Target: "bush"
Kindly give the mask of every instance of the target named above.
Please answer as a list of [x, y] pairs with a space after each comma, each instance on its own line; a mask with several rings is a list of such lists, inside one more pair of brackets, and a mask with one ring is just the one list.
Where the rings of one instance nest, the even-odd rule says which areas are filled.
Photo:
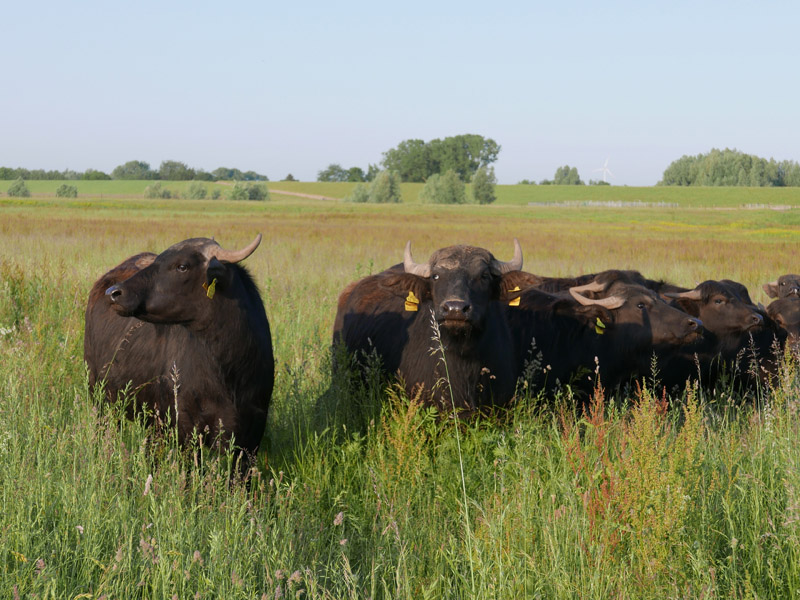
[[25, 184], [24, 180], [20, 176], [11, 185], [8, 189], [7, 193], [9, 197], [21, 197], [25, 198], [30, 197], [30, 192]]
[[56, 197], [65, 198], [77, 198], [78, 192], [77, 186], [65, 184], [61, 184], [57, 189], [55, 193]]
[[222, 195], [222, 190], [218, 187], [216, 187], [212, 190], [211, 195], [211, 199], [214, 200], [220, 199]]
[[420, 193], [420, 198], [423, 203], [450, 204], [461, 204], [466, 202], [466, 187], [454, 170], [449, 170], [442, 175], [436, 174], [429, 177]]
[[200, 182], [195, 181], [190, 184], [187, 193], [187, 197], [190, 199], [205, 199], [207, 196], [207, 188]]
[[350, 195], [345, 198], [345, 201], [349, 202], [360, 203], [366, 203], [370, 201], [370, 186], [362, 183], [358, 183], [355, 187]]
[[476, 171], [472, 181], [472, 185], [471, 194], [472, 202], [479, 204], [488, 204], [493, 203], [496, 199], [495, 191], [496, 179], [493, 168], [482, 167]]
[[395, 171], [385, 170], [377, 174], [375, 178], [370, 185], [369, 202], [376, 203], [400, 203], [402, 199], [399, 174]]
[[172, 198], [172, 193], [167, 189], [161, 187], [161, 183], [157, 181], [157, 183], [147, 186], [144, 191], [144, 197], [148, 199], [168, 199]]
[[253, 184], [240, 182], [236, 182], [230, 192], [228, 197], [232, 200], [269, 200], [269, 195], [266, 186], [262, 184]]

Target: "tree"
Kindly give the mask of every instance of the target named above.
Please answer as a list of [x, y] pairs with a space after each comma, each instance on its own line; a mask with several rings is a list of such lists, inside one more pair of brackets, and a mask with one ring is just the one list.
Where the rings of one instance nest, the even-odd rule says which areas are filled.
[[384, 152], [382, 163], [385, 169], [397, 173], [402, 181], [413, 182], [423, 182], [431, 175], [438, 172], [432, 164], [430, 156], [430, 148], [422, 139], [410, 139], [402, 142], [395, 148]]
[[168, 160], [162, 162], [159, 168], [159, 177], [161, 180], [186, 181], [194, 179], [195, 175], [194, 169], [189, 168], [186, 164], [176, 161]]
[[573, 167], [569, 167], [569, 165], [564, 165], [556, 170], [553, 181], [553, 185], [583, 185], [578, 173], [577, 168]]
[[291, 173], [290, 173], [281, 181], [297, 181]]
[[62, 184], [57, 188], [55, 193], [56, 197], [69, 198], [76, 198], [78, 194], [78, 190], [76, 186], [66, 184]]
[[346, 182], [348, 179], [348, 170], [344, 169], [340, 164], [335, 163], [331, 163], [324, 169], [318, 172], [317, 177], [317, 181], [322, 182]]
[[[101, 171], [92, 169], [87, 169], [79, 178], [82, 180], [111, 180], [111, 176]], [[71, 177], [66, 179], [72, 179]]]
[[484, 166], [478, 169], [472, 179], [471, 197], [474, 203], [483, 204], [488, 204], [496, 201], [495, 187], [497, 183], [493, 168]]
[[446, 204], [462, 204], [466, 202], [466, 187], [455, 171], [451, 169], [441, 175], [435, 174], [429, 177], [422, 189], [420, 193], [420, 198], [423, 203]]
[[23, 179], [20, 177], [14, 181], [8, 189], [7, 193], [9, 197], [23, 197], [25, 198], [30, 197], [30, 192], [25, 183]]
[[403, 181], [418, 182], [426, 181], [430, 176], [437, 173], [441, 174], [449, 170], [455, 171], [462, 181], [469, 181], [480, 167], [487, 166], [496, 161], [500, 147], [495, 141], [476, 134], [464, 134], [440, 139], [435, 139], [428, 143], [418, 139], [406, 140], [402, 142], [395, 148], [384, 152], [383, 164], [385, 168], [397, 171]]
[[119, 180], [152, 180], [158, 178], [158, 173], [150, 169], [150, 165], [146, 162], [140, 161], [129, 161], [117, 167], [112, 171], [111, 178]]
[[365, 174], [362, 168], [356, 167], [351, 167], [347, 172], [347, 182], [365, 182]]

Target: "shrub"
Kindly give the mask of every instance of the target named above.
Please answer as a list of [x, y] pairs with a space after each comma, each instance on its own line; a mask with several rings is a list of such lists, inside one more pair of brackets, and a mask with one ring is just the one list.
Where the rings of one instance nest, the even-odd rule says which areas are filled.
[[472, 179], [472, 183], [471, 196], [472, 202], [479, 204], [488, 204], [494, 202], [496, 199], [495, 191], [496, 179], [493, 168], [481, 167], [476, 172]]
[[423, 203], [452, 204], [461, 204], [466, 202], [466, 187], [454, 170], [448, 170], [443, 175], [435, 174], [429, 177], [420, 193], [420, 197]]
[[350, 195], [345, 198], [345, 201], [349, 202], [360, 203], [365, 203], [370, 201], [370, 186], [362, 183], [358, 183], [355, 187]]
[[220, 188], [216, 187], [212, 190], [211, 195], [211, 199], [215, 200], [220, 199], [222, 195], [222, 191]]
[[266, 186], [262, 184], [253, 184], [241, 182], [236, 182], [231, 190], [229, 194], [229, 199], [234, 200], [269, 200], [269, 195]]
[[78, 190], [76, 186], [66, 184], [62, 184], [57, 188], [55, 193], [56, 197], [65, 198], [76, 198], [78, 194]]
[[400, 203], [402, 199], [399, 174], [395, 171], [385, 170], [377, 174], [375, 178], [370, 185], [369, 202], [376, 203]]
[[146, 187], [144, 191], [144, 197], [150, 199], [168, 199], [172, 198], [172, 193], [167, 189], [161, 187], [161, 183], [158, 182], [153, 184]]
[[7, 193], [9, 197], [23, 197], [25, 198], [30, 197], [30, 192], [25, 184], [24, 180], [20, 176], [11, 185], [8, 189]]
[[207, 196], [207, 189], [201, 182], [194, 181], [190, 185], [187, 191], [187, 197], [190, 199], [205, 199]]

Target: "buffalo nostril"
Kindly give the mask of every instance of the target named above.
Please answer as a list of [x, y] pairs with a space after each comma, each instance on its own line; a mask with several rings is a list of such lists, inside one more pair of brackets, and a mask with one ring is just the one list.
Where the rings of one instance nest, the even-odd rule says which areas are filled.
[[442, 308], [445, 313], [460, 314], [467, 314], [470, 310], [470, 305], [465, 302], [461, 301], [448, 301], [443, 304]]
[[756, 313], [752, 315], [752, 319], [753, 323], [757, 324], [761, 324], [763, 322], [763, 318], [762, 315]]
[[692, 330], [696, 330], [700, 328], [702, 324], [699, 320], [692, 318], [691, 318], [687, 321], [689, 321], [689, 328]]

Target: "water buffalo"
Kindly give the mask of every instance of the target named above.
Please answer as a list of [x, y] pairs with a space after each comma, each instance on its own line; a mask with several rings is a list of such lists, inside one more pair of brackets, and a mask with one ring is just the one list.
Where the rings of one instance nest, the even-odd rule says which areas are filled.
[[[664, 362], [661, 371], [662, 381], [669, 391], [684, 386], [687, 380], [699, 378], [704, 385], [714, 385], [723, 373], [741, 372], [747, 368], [745, 356], [749, 348], [753, 348], [752, 336], [763, 330], [764, 320], [758, 309], [752, 302], [745, 286], [730, 280], [708, 280], [697, 285], [693, 290], [666, 295], [672, 299], [673, 305], [702, 320], [705, 330], [701, 339], [673, 354]], [[770, 340], [765, 336], [756, 346], [769, 345]]]
[[[607, 388], [616, 387], [634, 377], [650, 375], [653, 354], [691, 342], [698, 337], [702, 324], [699, 320], [671, 307], [655, 291], [619, 278], [612, 278], [611, 282], [594, 281], [570, 288], [567, 293], [552, 294], [533, 287], [518, 291], [507, 291], [508, 306], [506, 310], [518, 357], [517, 372], [541, 386], [550, 393], [567, 384], [585, 401], [595, 384], [594, 371], [599, 374], [601, 383]], [[538, 372], [531, 373], [530, 365], [535, 360]]]
[[774, 298], [782, 298], [790, 296], [800, 296], [800, 275], [794, 274], [786, 274], [779, 277], [776, 281], [764, 284], [762, 288], [769, 297]]
[[[486, 249], [465, 245], [450, 246], [436, 251], [425, 264], [414, 263], [409, 242], [406, 246], [403, 265], [364, 278], [347, 286], [340, 296], [333, 334], [334, 344], [343, 344], [347, 351], [359, 356], [375, 352], [380, 359], [385, 372], [400, 375], [410, 396], [420, 393], [422, 400], [450, 411], [453, 403], [458, 410], [472, 411], [484, 405], [506, 403], [513, 395], [515, 387], [513, 344], [500, 301], [504, 276], [522, 268], [522, 253], [519, 242], [514, 239], [514, 256], [510, 262], [499, 261]], [[439, 350], [440, 342], [444, 349], [444, 361]], [[442, 385], [443, 378], [447, 378], [449, 385]]]
[[256, 453], [263, 435], [274, 381], [274, 363], [269, 325], [259, 291], [245, 268], [238, 264], [255, 251], [261, 240], [260, 233], [250, 245], [239, 251], [225, 250], [214, 239], [192, 238], [174, 245], [158, 255], [147, 253], [131, 257], [98, 279], [90, 291], [85, 317], [84, 356], [89, 369], [89, 382], [92, 388], [103, 383], [108, 401], [115, 402], [123, 390], [135, 391], [135, 405], [128, 408], [130, 416], [137, 407], [145, 406], [162, 420], [176, 424], [180, 443], [186, 443], [196, 431], [207, 443], [226, 442], [233, 436], [236, 446], [250, 454]]

